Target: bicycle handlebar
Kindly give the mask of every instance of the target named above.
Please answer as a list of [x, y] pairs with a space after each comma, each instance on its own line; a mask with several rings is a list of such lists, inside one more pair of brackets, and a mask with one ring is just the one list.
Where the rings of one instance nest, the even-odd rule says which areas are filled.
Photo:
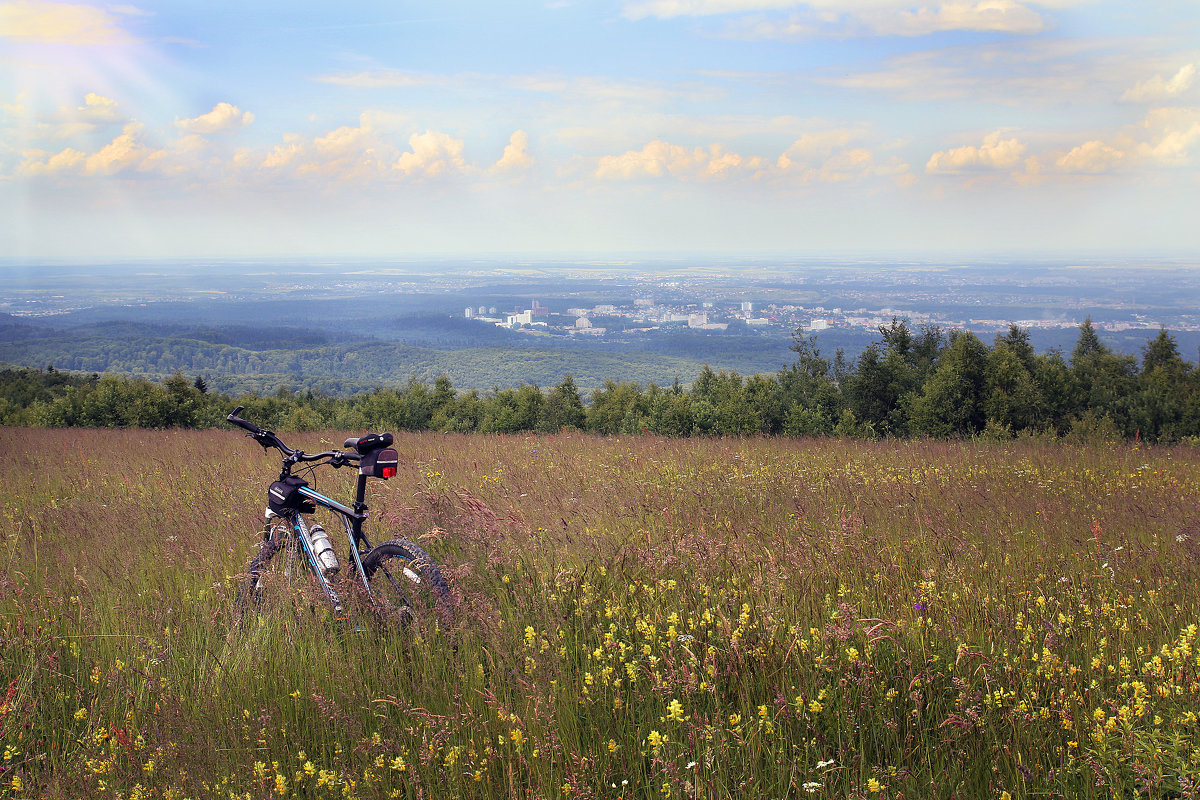
[[326, 451], [314, 454], [309, 454], [287, 447], [277, 435], [239, 417], [239, 413], [244, 410], [244, 406], [239, 406], [227, 416], [227, 421], [247, 431], [249, 435], [265, 448], [274, 447], [283, 452], [286, 458], [294, 462], [312, 462], [327, 458], [332, 460], [334, 467], [341, 466], [340, 462], [349, 461], [357, 461], [361, 459], [361, 455], [355, 452], [335, 451]]

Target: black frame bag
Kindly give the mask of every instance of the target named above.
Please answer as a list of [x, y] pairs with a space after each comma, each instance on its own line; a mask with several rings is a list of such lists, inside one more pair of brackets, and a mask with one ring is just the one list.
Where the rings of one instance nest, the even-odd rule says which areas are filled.
[[272, 483], [268, 491], [268, 508], [273, 512], [281, 516], [289, 512], [298, 510], [307, 513], [312, 513], [316, 509], [300, 493], [300, 488], [309, 486], [306, 480], [298, 476], [290, 475], [283, 479]]

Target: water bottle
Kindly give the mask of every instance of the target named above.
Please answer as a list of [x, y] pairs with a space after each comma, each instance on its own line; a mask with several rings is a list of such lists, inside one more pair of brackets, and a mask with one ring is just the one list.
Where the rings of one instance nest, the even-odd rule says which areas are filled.
[[314, 523], [309, 530], [309, 537], [316, 557], [325, 575], [335, 575], [341, 568], [326, 532], [320, 524]]

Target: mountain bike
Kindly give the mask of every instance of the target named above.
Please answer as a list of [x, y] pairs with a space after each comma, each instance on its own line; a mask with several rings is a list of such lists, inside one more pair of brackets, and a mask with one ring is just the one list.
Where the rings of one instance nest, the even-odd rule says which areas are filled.
[[[362, 529], [369, 516], [365, 496], [368, 478], [389, 479], [397, 474], [398, 456], [391, 433], [371, 434], [345, 440], [345, 450], [308, 453], [288, 447], [277, 435], [237, 416], [245, 409], [241, 405], [226, 417], [228, 422], [244, 429], [265, 451], [273, 447], [283, 453], [279, 478], [268, 488], [263, 541], [247, 569], [234, 603], [240, 614], [260, 606], [272, 572], [282, 573], [280, 579], [290, 578], [306, 569], [335, 613], [342, 614], [345, 597], [363, 601], [383, 623], [401, 627], [416, 623], [438, 625], [451, 623], [450, 590], [436, 562], [419, 544], [398, 537], [372, 545]], [[320, 466], [358, 468], [354, 504], [347, 506], [313, 489], [304, 477]], [[329, 511], [342, 523], [348, 542], [348, 575], [340, 576], [341, 564], [322, 525], [308, 518], [319, 508]], [[284, 555], [282, 566], [274, 558], [282, 551]]]

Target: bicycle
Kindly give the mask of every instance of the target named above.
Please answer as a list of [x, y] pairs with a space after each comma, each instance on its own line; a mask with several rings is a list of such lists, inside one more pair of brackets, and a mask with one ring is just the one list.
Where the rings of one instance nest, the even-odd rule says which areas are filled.
[[[345, 440], [345, 450], [308, 453], [288, 447], [277, 435], [237, 416], [245, 409], [241, 405], [227, 416], [227, 422], [242, 428], [265, 450], [276, 448], [283, 454], [279, 479], [270, 485], [262, 545], [249, 565], [234, 604], [240, 613], [261, 605], [266, 573], [278, 551], [286, 550], [284, 575], [292, 575], [298, 555], [302, 555], [313, 577], [336, 614], [343, 614], [343, 603], [337, 589], [342, 588], [363, 598], [382, 621], [404, 627], [418, 620], [450, 625], [450, 589], [436, 562], [422, 547], [406, 539], [394, 538], [372, 546], [362, 528], [369, 516], [365, 496], [368, 478], [389, 479], [397, 474], [398, 452], [391, 448], [394, 439], [391, 433], [373, 434]], [[335, 469], [357, 465], [358, 471], [354, 503], [349, 507], [314, 490], [302, 476], [292, 472], [301, 465], [306, 474], [325, 464]], [[348, 540], [350, 573], [336, 588], [333, 581], [342, 568], [322, 526], [306, 518], [322, 507], [341, 520]]]

